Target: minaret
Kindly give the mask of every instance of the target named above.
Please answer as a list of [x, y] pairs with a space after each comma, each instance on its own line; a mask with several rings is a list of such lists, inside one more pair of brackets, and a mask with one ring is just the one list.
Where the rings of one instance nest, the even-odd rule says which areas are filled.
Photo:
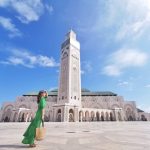
[[60, 71], [59, 86], [57, 102], [57, 104], [66, 104], [71, 106], [75, 106], [77, 107], [81, 106], [81, 83], [80, 64], [80, 43], [76, 40], [76, 36], [75, 32], [71, 30], [70, 32], [66, 34], [65, 41], [62, 43], [61, 48], [61, 58], [60, 63], [61, 61], [60, 67]]

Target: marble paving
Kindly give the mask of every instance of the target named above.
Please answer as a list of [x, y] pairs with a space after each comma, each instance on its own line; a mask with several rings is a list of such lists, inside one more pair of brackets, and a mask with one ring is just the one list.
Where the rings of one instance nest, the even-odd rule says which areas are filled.
[[28, 148], [28, 145], [21, 144], [22, 136], [27, 127], [28, 127], [29, 123], [0, 123], [0, 150], [17, 150], [15, 149], [22, 150], [28, 149], [45, 150], [150, 150], [150, 122], [96, 122], [90, 123], [92, 122], [80, 123], [48, 123], [44, 123], [47, 131], [45, 139], [42, 141], [37, 141], [37, 148]]

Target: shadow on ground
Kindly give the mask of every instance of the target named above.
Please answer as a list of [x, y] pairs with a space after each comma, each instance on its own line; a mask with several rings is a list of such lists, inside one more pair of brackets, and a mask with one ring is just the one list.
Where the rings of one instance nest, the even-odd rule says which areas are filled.
[[29, 146], [25, 145], [14, 145], [10, 144], [12, 145], [6, 144], [8, 145], [0, 145], [0, 149], [3, 148], [12, 149], [10, 148], [15, 149], [27, 148]]

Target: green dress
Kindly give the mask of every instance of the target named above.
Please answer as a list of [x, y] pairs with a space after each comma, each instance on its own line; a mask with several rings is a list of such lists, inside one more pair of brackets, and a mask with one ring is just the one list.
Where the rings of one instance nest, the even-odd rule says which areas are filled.
[[42, 118], [42, 109], [44, 109], [46, 105], [46, 97], [41, 97], [40, 101], [38, 105], [38, 109], [36, 113], [35, 117], [32, 121], [24, 134], [23, 133], [24, 139], [22, 141], [23, 144], [33, 144], [34, 142], [36, 132], [36, 128], [40, 127], [41, 126]]

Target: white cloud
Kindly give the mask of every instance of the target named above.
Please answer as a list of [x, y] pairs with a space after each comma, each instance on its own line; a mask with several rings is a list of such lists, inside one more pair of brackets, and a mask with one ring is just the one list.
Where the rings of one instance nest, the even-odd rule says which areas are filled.
[[142, 110], [147, 113], [150, 113], [150, 106], [140, 105], [136, 108], [138, 108]]
[[117, 34], [116, 37], [117, 40], [121, 40], [125, 38], [129, 38], [131, 35], [134, 39], [140, 37], [149, 26], [150, 22], [150, 14], [148, 14], [146, 18], [144, 20], [140, 21], [130, 22], [132, 23], [122, 25], [120, 28], [120, 29]]
[[[95, 3], [95, 7], [93, 11], [95, 12], [95, 18], [91, 18], [86, 16], [87, 20], [83, 22], [78, 24], [79, 28], [78, 26], [80, 32], [84, 32], [84, 34], [94, 34], [94, 36], [97, 36], [97, 38], [106, 36], [106, 40], [112, 38], [110, 39], [121, 41], [119, 40], [130, 39], [134, 39], [134, 40], [141, 37], [142, 35], [147, 34], [147, 30], [148, 32], [150, 28], [150, 0], [106, 0], [108, 1], [103, 0], [105, 1], [97, 1], [97, 3]], [[93, 9], [93, 5], [92, 4], [91, 9]], [[107, 35], [108, 33], [109, 31], [109, 36]]]
[[7, 18], [0, 16], [0, 25], [5, 29], [10, 32], [9, 35], [9, 37], [21, 36], [22, 34], [21, 33], [12, 22], [10, 18]]
[[140, 51], [135, 49], [122, 49], [112, 54], [111, 57], [112, 57], [116, 64], [121, 65], [121, 67], [134, 66], [143, 66], [146, 62], [148, 57], [146, 53]]
[[80, 74], [85, 74], [85, 71], [83, 70], [79, 71], [82, 73]]
[[144, 86], [147, 88], [150, 88], [150, 84], [148, 84]]
[[59, 66], [59, 64], [55, 62], [54, 58], [50, 57], [50, 58], [46, 56], [40, 55], [35, 55], [31, 54], [27, 51], [23, 50], [18, 50], [14, 49], [12, 52], [12, 56], [10, 56], [5, 62], [4, 60], [0, 62], [1, 64], [12, 65], [20, 65], [30, 68], [39, 67], [37, 66], [44, 67], [54, 67]]
[[83, 75], [87, 73], [90, 73], [91, 72], [93, 68], [92, 69], [92, 65], [90, 61], [84, 61], [82, 62], [81, 63], [81, 72], [80, 70], [81, 75]]
[[50, 58], [46, 56], [39, 55], [38, 57], [37, 55], [37, 64], [39, 64], [39, 66], [48, 67], [54, 67], [59, 65], [59, 64], [55, 62], [54, 58], [50, 57], [52, 58]]
[[121, 70], [120, 70], [119, 66], [113, 65], [108, 65], [104, 67], [102, 72], [107, 75], [112, 76], [119, 76], [121, 74]]
[[82, 67], [84, 71], [84, 73], [87, 72], [91, 72], [92, 70], [92, 65], [90, 61], [85, 61], [81, 62]]
[[150, 107], [148, 107], [144, 109], [146, 111], [144, 112], [150, 113]]
[[39, 20], [40, 16], [44, 13], [44, 9], [48, 9], [47, 10], [52, 12], [53, 11], [53, 7], [47, 4], [45, 6], [42, 1], [43, 0], [20, 0], [22, 1], [16, 0], [1, 0], [0, 3], [0, 7], [9, 8], [10, 8], [16, 11], [18, 14], [17, 18], [23, 23], [28, 23], [30, 22]]
[[[129, 0], [123, 0], [119, 2], [119, 0], [115, 0], [113, 4], [111, 0], [111, 2], [108, 7], [110, 7], [112, 8], [110, 13], [108, 14], [111, 15], [107, 18], [115, 18], [113, 24], [116, 25], [117, 25], [118, 29], [116, 34], [116, 38], [117, 40], [121, 40], [125, 38], [132, 38], [134, 39], [139, 37], [145, 32], [148, 30], [150, 23], [150, 1], [148, 0], [135, 0], [137, 1]], [[113, 15], [115, 16], [111, 17], [109, 17]]]
[[107, 65], [104, 67], [102, 72], [107, 75], [112, 76], [119, 76], [124, 70], [124, 69], [132, 67], [140, 67], [146, 64], [146, 63], [148, 59], [148, 55], [145, 53], [135, 49], [123, 49], [119, 50], [115, 52], [108, 57], [107, 62], [108, 65]]
[[129, 82], [125, 81], [121, 81], [123, 82], [119, 82], [118, 85], [122, 87], [130, 85], [129, 84]]
[[124, 90], [131, 91], [135, 90], [134, 89], [134, 87], [133, 80], [127, 81], [122, 81], [120, 80], [117, 85], [118, 86], [120, 87], [118, 88], [124, 88]]
[[0, 5], [1, 7], [5, 7], [9, 4], [10, 0], [0, 0]]
[[61, 71], [58, 69], [55, 71], [58, 73]]
[[45, 7], [47, 11], [51, 14], [53, 11], [54, 10], [52, 6], [47, 4], [45, 4]]

